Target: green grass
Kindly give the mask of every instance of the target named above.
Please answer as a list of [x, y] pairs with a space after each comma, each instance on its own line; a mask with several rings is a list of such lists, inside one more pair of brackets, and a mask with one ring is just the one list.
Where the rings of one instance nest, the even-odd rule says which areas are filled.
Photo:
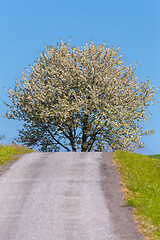
[[0, 165], [4, 165], [2, 164], [9, 162], [13, 157], [15, 155], [26, 153], [28, 153], [34, 151], [30, 149], [22, 146], [16, 145], [0, 145]]
[[125, 152], [121, 151], [114, 151], [114, 158], [117, 164], [123, 186], [129, 190], [125, 192], [125, 197], [127, 205], [135, 207], [134, 213], [138, 221], [140, 227], [145, 234], [150, 237], [150, 239], [156, 240], [160, 240], [160, 161], [155, 158], [150, 158], [146, 156], [138, 154]]
[[157, 154], [153, 155], [148, 155], [149, 158], [155, 158], [160, 160], [160, 154]]

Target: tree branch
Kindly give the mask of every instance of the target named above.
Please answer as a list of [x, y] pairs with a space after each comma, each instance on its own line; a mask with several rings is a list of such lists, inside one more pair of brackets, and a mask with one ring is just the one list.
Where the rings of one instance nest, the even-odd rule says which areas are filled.
[[[96, 139], [96, 135], [98, 134], [101, 129], [99, 129], [93, 134], [92, 135], [88, 143], [88, 148], [89, 147], [88, 152], [90, 152], [94, 143]], [[90, 145], [90, 148], [89, 146]]]
[[48, 129], [50, 128], [48, 128], [43, 124], [42, 123], [43, 126], [48, 132], [51, 136], [56, 143], [57, 141], [57, 143], [68, 151], [69, 151], [71, 150], [57, 140], [53, 135], [51, 131]]
[[75, 142], [74, 141], [74, 137], [72, 131], [72, 129], [73, 128], [69, 127], [70, 134], [70, 138], [69, 138], [71, 145], [73, 151], [76, 151]]

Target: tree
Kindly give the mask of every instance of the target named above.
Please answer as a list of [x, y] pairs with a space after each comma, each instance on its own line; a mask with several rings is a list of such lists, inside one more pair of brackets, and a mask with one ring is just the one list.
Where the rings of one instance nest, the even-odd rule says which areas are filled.
[[3, 134], [4, 135], [0, 135], [0, 141], [4, 139], [5, 139], [5, 135]]
[[146, 121], [149, 116], [145, 116], [145, 111], [148, 106], [155, 104], [153, 97], [156, 91], [154, 87], [150, 85], [149, 79], [143, 83], [137, 81], [138, 77], [134, 77], [134, 73], [136, 65], [132, 69], [131, 65], [125, 66], [120, 56], [118, 56], [120, 48], [115, 51], [106, 46], [104, 42], [96, 48], [92, 41], [84, 46], [70, 48], [70, 42], [64, 43], [61, 41], [56, 47], [46, 46], [44, 51], [33, 65], [30, 70], [26, 69], [26, 73], [22, 73], [22, 79], [19, 84], [16, 80], [14, 91], [10, 89], [6, 90], [12, 102], [12, 105], [6, 104], [10, 110], [6, 113], [5, 117], [24, 121], [24, 128], [19, 131], [18, 141], [27, 146], [33, 146], [37, 145], [41, 151], [59, 151], [62, 147], [68, 151], [76, 151], [79, 149], [82, 151], [105, 151], [109, 148], [113, 150], [119, 149], [130, 150], [143, 147], [143, 143], [140, 142], [144, 135], [149, 135], [153, 133], [153, 130], [147, 131], [143, 131], [142, 122]]

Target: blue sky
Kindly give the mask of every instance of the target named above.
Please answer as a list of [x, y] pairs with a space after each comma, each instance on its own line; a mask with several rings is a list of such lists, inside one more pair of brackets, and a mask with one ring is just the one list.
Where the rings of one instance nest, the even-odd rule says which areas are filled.
[[[16, 77], [19, 82], [21, 78], [21, 72], [23, 72], [25, 67], [29, 69], [29, 64], [33, 64], [38, 56], [44, 49], [44, 43], [55, 45], [61, 38], [65, 43], [71, 35], [71, 45], [81, 45], [92, 40], [97, 45], [105, 41], [106, 45], [115, 49], [120, 45], [122, 57], [126, 65], [130, 63], [134, 66], [135, 62], [139, 62], [135, 73], [139, 76], [139, 81], [145, 82], [149, 75], [152, 86], [160, 87], [160, 0], [101, 0], [97, 1], [91, 0], [83, 0], [79, 1], [67, 0], [69, 1], [61, 0], [57, 1], [53, 0], [0, 0], [0, 115], [5, 114], [6, 108], [2, 101], [9, 101], [5, 92], [4, 87], [13, 89]], [[144, 126], [147, 129], [154, 129], [156, 132], [151, 136], [144, 137], [145, 148], [137, 152], [144, 154], [156, 154], [160, 153], [160, 91], [155, 95], [159, 103], [150, 107], [147, 112], [153, 115]], [[6, 119], [0, 116], [0, 134], [6, 134], [6, 143], [10, 143], [13, 138], [17, 137], [18, 130], [22, 125], [20, 122]]]

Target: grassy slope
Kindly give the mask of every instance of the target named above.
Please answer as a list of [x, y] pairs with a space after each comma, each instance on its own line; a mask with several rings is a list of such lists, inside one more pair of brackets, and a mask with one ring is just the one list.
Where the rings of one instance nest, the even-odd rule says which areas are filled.
[[117, 164], [123, 186], [129, 190], [125, 194], [125, 198], [128, 206], [132, 206], [136, 209], [134, 212], [138, 220], [140, 226], [142, 230], [146, 235], [151, 237], [151, 239], [158, 240], [160, 239], [160, 160], [151, 158], [139, 154], [131, 153], [120, 151], [116, 151], [114, 154], [114, 158]]
[[11, 160], [11, 159], [14, 155], [26, 153], [32, 152], [32, 150], [22, 146], [14, 145], [0, 145], [0, 165], [4, 165], [2, 164], [6, 163]]
[[160, 160], [160, 154], [155, 154], [157, 155], [148, 155], [149, 158], [155, 158]]

